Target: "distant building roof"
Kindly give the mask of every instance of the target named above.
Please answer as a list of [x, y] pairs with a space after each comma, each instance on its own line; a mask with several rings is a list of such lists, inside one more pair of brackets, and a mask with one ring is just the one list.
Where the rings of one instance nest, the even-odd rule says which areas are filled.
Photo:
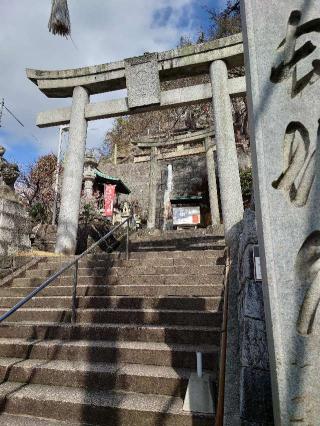
[[102, 182], [103, 183], [116, 185], [116, 191], [119, 193], [126, 194], [130, 194], [131, 192], [129, 188], [124, 184], [122, 180], [115, 177], [109, 176], [97, 169], [95, 169], [95, 173], [97, 177], [97, 180]]

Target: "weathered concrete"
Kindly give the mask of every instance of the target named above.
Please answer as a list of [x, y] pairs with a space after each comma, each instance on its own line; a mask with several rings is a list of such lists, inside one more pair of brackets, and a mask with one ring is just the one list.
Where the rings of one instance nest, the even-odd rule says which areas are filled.
[[[30, 80], [37, 84], [40, 90], [49, 97], [71, 97], [75, 87], [81, 86], [87, 88], [91, 94], [102, 93], [108, 91], [126, 89], [126, 76], [125, 63], [127, 60], [113, 63], [105, 64], [89, 67], [75, 69], [56, 71], [47, 71], [27, 69], [27, 75]], [[157, 54], [157, 68], [160, 76], [160, 80], [165, 80], [169, 78], [183, 77], [206, 72], [210, 63], [215, 60], [224, 58], [230, 67], [243, 64], [243, 55], [242, 34], [236, 34], [229, 37], [200, 44], [175, 49]], [[144, 55], [141, 57], [143, 61]]]
[[215, 414], [214, 403], [213, 382], [210, 374], [205, 374], [204, 373], [202, 377], [198, 377], [197, 373], [191, 373], [189, 380], [187, 389], [184, 401], [183, 410], [188, 412], [210, 414]]
[[246, 209], [244, 214], [243, 225], [243, 230], [240, 237], [238, 271], [238, 279], [239, 283], [238, 298], [239, 339], [240, 377], [240, 408], [241, 424], [245, 424], [258, 423], [260, 426], [273, 425], [272, 397], [271, 392], [271, 378], [268, 353], [264, 309], [263, 294], [262, 289], [263, 283], [255, 281], [254, 273], [253, 252], [253, 246], [258, 243], [255, 221], [255, 212], [250, 209]]
[[89, 95], [86, 89], [77, 86], [74, 90], [71, 116], [69, 134], [69, 141], [64, 168], [63, 182], [61, 193], [61, 203], [57, 236], [56, 253], [67, 254], [74, 254], [76, 249], [78, 224], [79, 216], [81, 191], [86, 143], [87, 125], [85, 117], [85, 108], [89, 101]]
[[[204, 102], [211, 100], [212, 96], [211, 83], [163, 91], [160, 94], [160, 105], [150, 105], [144, 108], [144, 113], [147, 109], [149, 111], [187, 105]], [[85, 114], [87, 121], [109, 118], [119, 116], [134, 114], [140, 111], [137, 109], [130, 109], [128, 98], [126, 97], [121, 99], [114, 99], [102, 102], [94, 103], [90, 104], [86, 107]], [[53, 110], [38, 113], [36, 122], [38, 127], [47, 127], [59, 125], [68, 124], [70, 120], [71, 112], [71, 108], [61, 108]], [[244, 77], [239, 77], [228, 80], [228, 89], [230, 96], [238, 96], [244, 94], [246, 90], [245, 81]]]
[[219, 60], [212, 63], [210, 67], [210, 74], [212, 87], [213, 103], [213, 107], [215, 119], [215, 133], [220, 190], [222, 206], [222, 210], [226, 242], [230, 246], [233, 238], [237, 233], [235, 229], [241, 221], [243, 216], [243, 205], [235, 140], [234, 134], [232, 113], [230, 97], [227, 88], [228, 77], [227, 66], [223, 61]]
[[147, 225], [148, 229], [155, 229], [156, 218], [157, 184], [158, 180], [158, 176], [157, 153], [157, 148], [153, 147], [151, 150], [150, 172], [149, 183], [149, 192], [148, 215], [148, 220]]
[[85, 156], [84, 165], [83, 177], [84, 185], [84, 197], [87, 199], [91, 199], [93, 196], [93, 184], [96, 177], [95, 170], [98, 164], [97, 160], [95, 158], [92, 154], [88, 154]]
[[158, 69], [158, 55], [154, 53], [155, 54], [146, 54], [141, 57], [127, 59], [125, 62], [126, 82], [128, 93], [128, 104], [130, 109], [143, 106], [155, 104], [160, 104], [160, 81]]
[[28, 215], [24, 207], [13, 192], [9, 191], [5, 187], [1, 186], [0, 189], [0, 256], [6, 256], [13, 255], [20, 251], [29, 250], [31, 247], [28, 231]]
[[167, 179], [166, 188], [164, 193], [163, 210], [163, 230], [167, 230], [167, 225], [169, 220], [172, 216], [172, 208], [170, 199], [173, 188], [173, 171], [172, 164], [168, 164], [167, 167]]
[[220, 224], [220, 217], [218, 195], [217, 190], [216, 175], [215, 168], [214, 149], [214, 145], [212, 140], [210, 137], [205, 139], [205, 144], [207, 167], [208, 183], [210, 204], [212, 223], [214, 225]]
[[272, 375], [274, 413], [276, 425], [300, 424], [318, 425], [320, 416], [320, 384], [319, 379], [320, 357], [319, 347], [320, 343], [319, 318], [319, 267], [320, 227], [319, 204], [320, 183], [319, 170], [319, 110], [318, 106], [320, 95], [319, 68], [319, 54], [320, 39], [319, 32], [320, 2], [313, 0], [271, 1], [242, 0], [242, 11], [246, 57], [248, 97], [255, 189], [259, 241], [261, 248], [261, 261], [267, 325], [268, 342]]

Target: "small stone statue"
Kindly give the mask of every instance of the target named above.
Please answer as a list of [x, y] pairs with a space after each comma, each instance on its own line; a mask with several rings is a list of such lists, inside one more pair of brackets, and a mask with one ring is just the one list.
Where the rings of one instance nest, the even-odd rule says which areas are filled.
[[14, 185], [20, 173], [17, 164], [11, 163], [4, 159], [3, 157], [5, 153], [5, 148], [2, 146], [0, 146], [0, 185], [6, 185], [13, 190], [14, 190]]
[[129, 217], [131, 213], [130, 208], [130, 206], [128, 202], [126, 201], [123, 203], [121, 215], [123, 217]]

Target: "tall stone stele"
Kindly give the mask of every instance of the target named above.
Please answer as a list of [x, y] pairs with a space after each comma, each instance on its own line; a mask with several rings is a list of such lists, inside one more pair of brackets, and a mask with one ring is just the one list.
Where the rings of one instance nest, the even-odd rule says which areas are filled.
[[15, 254], [19, 251], [28, 250], [31, 248], [27, 224], [28, 220], [28, 216], [26, 211], [14, 190], [14, 185], [19, 175], [18, 165], [9, 163], [3, 158], [5, 151], [4, 147], [0, 146], [0, 257], [10, 256]]
[[275, 425], [319, 425], [320, 417], [320, 313], [318, 308], [320, 299], [320, 218], [319, 207], [320, 197], [319, 130], [320, 108], [320, 0], [241, 0], [246, 66], [247, 86], [252, 147], [258, 231], [263, 278], [268, 340], [272, 378]]

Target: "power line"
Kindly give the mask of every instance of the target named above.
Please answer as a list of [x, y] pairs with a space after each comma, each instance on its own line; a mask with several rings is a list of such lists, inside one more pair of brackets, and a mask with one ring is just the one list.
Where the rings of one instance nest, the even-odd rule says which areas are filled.
[[24, 124], [11, 112], [4, 104], [4, 107], [15, 120], [23, 127], [25, 127]]
[[[25, 126], [9, 108], [5, 105], [4, 99], [3, 97], [0, 106], [0, 128], [3, 127], [2, 124], [3, 109], [5, 109], [22, 127], [26, 128]], [[39, 139], [33, 134], [34, 133], [29, 132], [32, 137], [38, 142], [40, 143]]]

